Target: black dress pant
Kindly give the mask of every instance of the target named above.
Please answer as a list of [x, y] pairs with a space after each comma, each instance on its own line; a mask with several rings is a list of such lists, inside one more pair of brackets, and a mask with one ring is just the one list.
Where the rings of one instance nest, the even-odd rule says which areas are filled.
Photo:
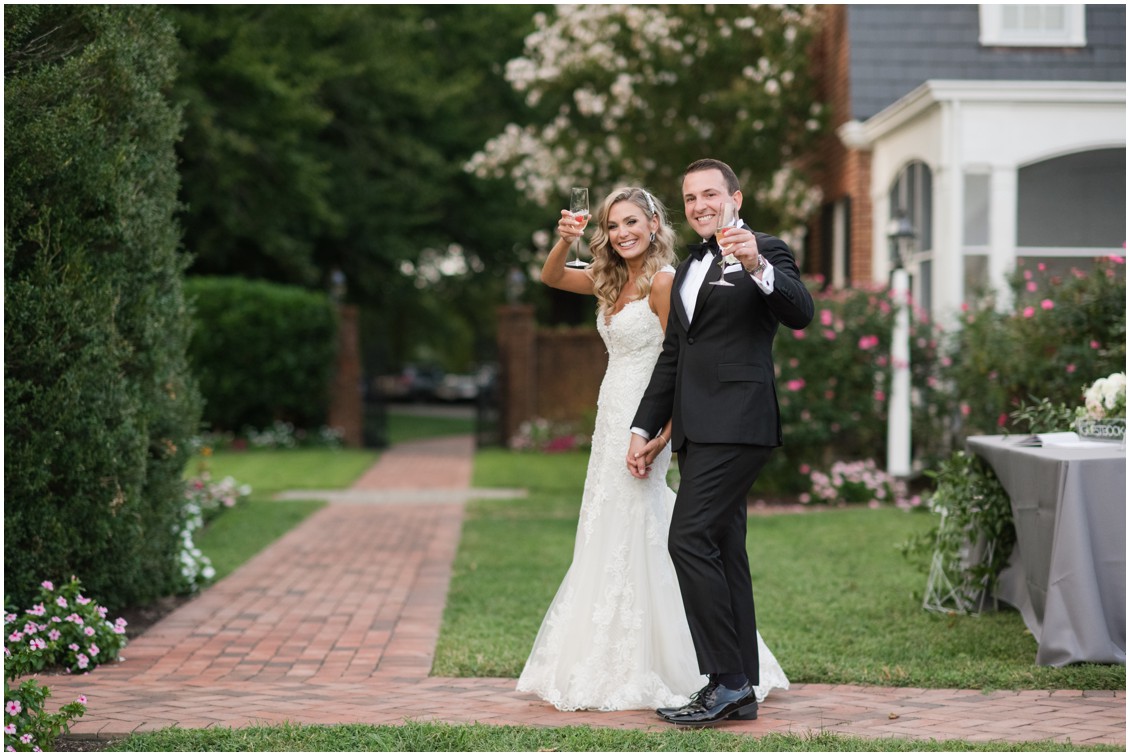
[[703, 674], [744, 672], [752, 684], [759, 684], [759, 663], [756, 636], [756, 621], [748, 557], [746, 549], [747, 494], [772, 452], [772, 447], [731, 444], [701, 444], [688, 439], [678, 453], [680, 482], [669, 534], [669, 550], [676, 571], [700, 670]]

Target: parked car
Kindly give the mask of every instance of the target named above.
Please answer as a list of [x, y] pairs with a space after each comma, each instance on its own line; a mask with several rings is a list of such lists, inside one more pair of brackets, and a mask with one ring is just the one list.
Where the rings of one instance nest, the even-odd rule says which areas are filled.
[[436, 390], [436, 397], [441, 400], [450, 402], [473, 401], [477, 398], [479, 391], [479, 384], [476, 376], [469, 374], [458, 374], [448, 373], [443, 378]]
[[399, 373], [380, 376], [376, 378], [376, 388], [381, 396], [390, 401], [430, 401], [437, 398], [437, 391], [444, 377], [443, 371], [439, 367], [417, 364], [408, 364]]

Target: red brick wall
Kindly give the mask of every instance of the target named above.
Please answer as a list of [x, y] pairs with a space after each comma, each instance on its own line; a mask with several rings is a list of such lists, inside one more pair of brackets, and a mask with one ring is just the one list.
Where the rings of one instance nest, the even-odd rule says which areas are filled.
[[358, 311], [356, 306], [342, 304], [338, 309], [339, 319], [337, 355], [334, 380], [331, 389], [331, 400], [327, 425], [340, 429], [343, 433], [343, 442], [346, 447], [358, 448], [362, 446], [362, 422], [363, 418], [361, 369], [359, 343]]
[[592, 328], [568, 328], [540, 329], [535, 326], [533, 307], [526, 305], [505, 305], [498, 309], [498, 347], [500, 370], [500, 425], [504, 443], [515, 435], [522, 422], [539, 418], [563, 422], [581, 422], [595, 411], [599, 387], [607, 365], [607, 356], [600, 335]]
[[[872, 244], [870, 186], [870, 151], [847, 150], [835, 132], [838, 127], [851, 119], [850, 98], [850, 44], [847, 21], [850, 6], [840, 5], [821, 5], [823, 15], [822, 28], [814, 45], [812, 57], [817, 83], [817, 96], [826, 104], [830, 129], [813, 158], [814, 172], [823, 191], [825, 203], [831, 203], [847, 197], [851, 199], [850, 256], [849, 283], [857, 285], [869, 282], [871, 275], [871, 248]], [[822, 231], [819, 215], [810, 220], [811, 258], [806, 265], [806, 273], [820, 272], [821, 262], [816, 257], [821, 251]]]

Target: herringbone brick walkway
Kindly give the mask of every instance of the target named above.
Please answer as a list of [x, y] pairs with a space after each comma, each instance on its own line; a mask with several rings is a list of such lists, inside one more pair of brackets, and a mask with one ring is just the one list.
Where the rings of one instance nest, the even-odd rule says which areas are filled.
[[[72, 735], [107, 738], [174, 725], [189, 728], [292, 722], [397, 724], [409, 720], [547, 726], [581, 725], [648, 730], [668, 728], [651, 711], [562, 713], [532, 696], [514, 692], [515, 680], [429, 677], [433, 656], [470, 481], [473, 439], [463, 437], [406, 444], [389, 450], [353, 487], [232, 574], [152, 627], [125, 648], [123, 662], [98, 668], [92, 675], [51, 677], [52, 701], [66, 701], [85, 694], [89, 712], [75, 723]], [[982, 741], [1052, 740], [1080, 745], [1099, 743], [1125, 745], [1125, 691], [1048, 691], [996, 692], [794, 684], [789, 691], [773, 691], [756, 721], [723, 724], [727, 731], [746, 734], [834, 732], [861, 736]]]

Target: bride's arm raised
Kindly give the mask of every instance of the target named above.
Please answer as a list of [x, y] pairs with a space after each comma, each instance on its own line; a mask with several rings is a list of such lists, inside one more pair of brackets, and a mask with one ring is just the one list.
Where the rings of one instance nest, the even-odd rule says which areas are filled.
[[541, 271], [541, 280], [545, 284], [555, 288], [579, 294], [590, 295], [594, 293], [592, 276], [587, 269], [568, 268], [565, 264], [570, 246], [581, 236], [587, 222], [581, 223], [567, 210], [562, 210], [558, 226], [558, 240], [550, 251]]

